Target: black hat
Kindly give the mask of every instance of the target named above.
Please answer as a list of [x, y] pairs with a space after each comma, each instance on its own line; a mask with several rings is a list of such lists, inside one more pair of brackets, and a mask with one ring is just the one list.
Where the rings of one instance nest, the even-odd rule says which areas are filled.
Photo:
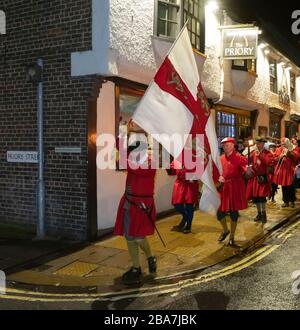
[[266, 143], [267, 141], [268, 140], [264, 137], [262, 136], [257, 136], [255, 139], [257, 144], [258, 143]]

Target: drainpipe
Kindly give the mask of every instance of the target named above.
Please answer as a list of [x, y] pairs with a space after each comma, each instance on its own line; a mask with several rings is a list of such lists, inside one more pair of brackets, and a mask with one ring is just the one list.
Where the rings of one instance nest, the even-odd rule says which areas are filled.
[[[37, 239], [45, 239], [45, 196], [44, 173], [44, 157], [43, 134], [43, 82], [41, 78], [38, 82], [37, 93], [37, 123], [38, 145], [38, 171], [37, 194]], [[43, 73], [43, 60], [38, 58], [37, 64], [40, 68]]]

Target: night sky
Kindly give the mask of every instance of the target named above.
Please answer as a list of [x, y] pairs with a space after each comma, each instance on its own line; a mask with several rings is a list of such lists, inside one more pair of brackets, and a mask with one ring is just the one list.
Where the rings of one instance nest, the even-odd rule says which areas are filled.
[[291, 17], [294, 10], [300, 10], [300, 0], [288, 0], [281, 2], [266, 0], [220, 0], [224, 5], [228, 12], [232, 11], [238, 18], [242, 18], [242, 23], [248, 23], [255, 22], [263, 31], [263, 37], [269, 40], [274, 46], [276, 48], [288, 56], [300, 67], [300, 35], [294, 35], [291, 30], [291, 26], [294, 21]]

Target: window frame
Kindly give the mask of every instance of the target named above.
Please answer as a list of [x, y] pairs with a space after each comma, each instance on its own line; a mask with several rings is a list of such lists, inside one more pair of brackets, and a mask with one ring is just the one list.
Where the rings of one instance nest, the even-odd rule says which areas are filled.
[[[237, 61], [239, 60], [232, 60], [232, 69], [237, 70], [249, 72], [257, 73], [257, 59], [249, 59], [245, 60], [241, 59], [238, 61], [243, 61], [243, 65], [238, 65], [234, 63]], [[253, 67], [254, 65], [254, 69], [253, 71]]]
[[[270, 91], [274, 93], [274, 94], [278, 94], [278, 78], [277, 65], [277, 61], [275, 59], [271, 58], [269, 58], [269, 69], [270, 87]], [[272, 63], [273, 64], [275, 65], [275, 75], [271, 75], [270, 68]], [[275, 86], [276, 87], [272, 89], [271, 86], [272, 86], [272, 82], [274, 87]]]
[[[137, 96], [142, 97], [145, 92], [148, 86], [134, 82], [121, 78], [113, 78], [115, 79], [111, 79], [114, 83], [115, 84], [114, 88], [115, 94], [115, 139], [117, 139], [120, 135], [120, 116], [121, 112], [120, 101], [120, 97], [122, 90], [127, 91], [134, 96]], [[116, 159], [116, 171], [124, 171], [124, 169], [120, 169], [119, 159]]]
[[[224, 133], [226, 134], [221, 134], [220, 130], [221, 126], [225, 128], [226, 127], [230, 127], [234, 129], [234, 135], [233, 137], [231, 133], [231, 137], [235, 138], [236, 140], [242, 138], [247, 138], [241, 136], [241, 132], [243, 128], [247, 130], [249, 130], [249, 134], [245, 135], [249, 135], [252, 130], [251, 118], [251, 114], [245, 111], [232, 111], [225, 109], [216, 109], [216, 117], [215, 115], [216, 121], [215, 126], [218, 139], [221, 140], [226, 137], [230, 137], [230, 134]], [[219, 122], [219, 114], [222, 116], [229, 116], [234, 117], [234, 125], [230, 123]]]
[[[193, 6], [193, 13], [188, 12], [190, 13], [188, 15], [190, 19], [187, 25], [191, 42], [193, 49], [194, 49], [202, 53], [206, 52], [205, 51], [205, 3], [203, 0], [199, 0], [199, 16], [201, 17], [196, 17], [194, 14], [195, 3]], [[186, 22], [185, 17], [186, 13], [185, 6], [185, 2], [188, 2], [188, 6], [189, 8], [190, 0], [181, 0], [181, 13], [182, 17], [181, 19], [182, 23], [181, 27]], [[192, 30], [193, 26], [193, 19], [195, 19], [197, 24], [197, 22], [199, 22], [200, 28], [200, 35], [195, 34]], [[199, 41], [199, 48], [197, 48], [197, 42], [193, 44], [192, 38], [193, 33], [196, 37], [195, 36], [195, 41], [197, 36], [199, 38], [198, 43]], [[191, 0], [194, 1], [196, 0]]]
[[[184, 19], [186, 14], [184, 9], [185, 1], [189, 0], [178, 0], [176, 4], [172, 4], [164, 0], [155, 0], [154, 26], [153, 30], [154, 32], [154, 36], [158, 38], [170, 41], [174, 41], [181, 29], [185, 23]], [[176, 37], [161, 35], [158, 34], [158, 13], [159, 3], [164, 3], [168, 5], [178, 6], [178, 29]], [[193, 49], [199, 52], [204, 54], [205, 50], [205, 0], [199, 0], [199, 16], [198, 20], [200, 25], [200, 36], [198, 36], [200, 40], [198, 40], [199, 44], [199, 48], [197, 48], [197, 42], [194, 44], [192, 40], [193, 31], [191, 31], [192, 23], [188, 23], [188, 30]], [[191, 15], [192, 19], [197, 17], [193, 16], [193, 15], [194, 11]], [[193, 9], [195, 4], [193, 2]], [[191, 0], [194, 1], [198, 1], [198, 0]], [[197, 27], [197, 20], [196, 25]]]
[[[296, 102], [296, 75], [292, 70], [290, 73], [290, 97], [291, 101]], [[292, 88], [292, 85], [292, 76], [294, 79], [294, 84]]]
[[180, 26], [182, 26], [181, 17], [181, 0], [177, 0], [177, 4], [171, 3], [167, 1], [163, 0], [156, 0], [155, 2], [155, 6], [154, 25], [154, 33], [156, 37], [168, 40], [174, 41], [177, 38], [175, 37], [163, 35], [159, 35], [158, 30], [158, 19], [159, 19], [158, 15], [159, 3], [163, 3], [168, 6], [178, 7], [177, 18], [178, 19], [177, 26], [177, 31], [176, 35], [179, 33], [180, 29]]

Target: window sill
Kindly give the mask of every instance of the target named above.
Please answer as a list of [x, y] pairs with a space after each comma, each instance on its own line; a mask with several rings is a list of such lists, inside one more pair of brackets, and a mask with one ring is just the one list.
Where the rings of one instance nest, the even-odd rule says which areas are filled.
[[258, 76], [256, 72], [252, 70], [248, 70], [248, 73], [253, 76], [257, 78]]
[[193, 52], [201, 57], [205, 58], [206, 60], [207, 58], [207, 56], [201, 52], [194, 48], [193, 47]]

